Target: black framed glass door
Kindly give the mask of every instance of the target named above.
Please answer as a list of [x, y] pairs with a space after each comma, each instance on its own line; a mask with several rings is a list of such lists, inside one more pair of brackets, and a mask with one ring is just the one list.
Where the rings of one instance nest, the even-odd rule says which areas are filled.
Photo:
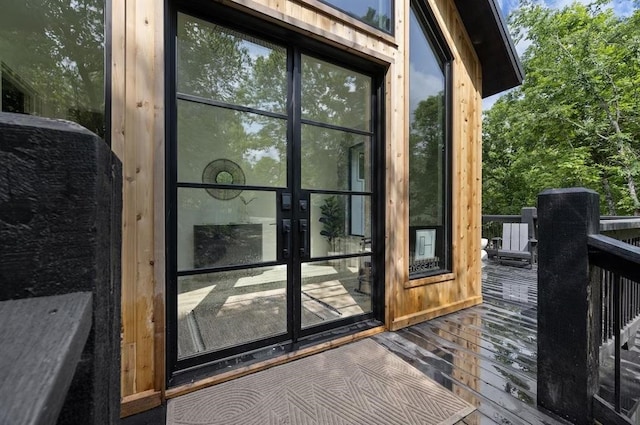
[[278, 344], [294, 344], [306, 337], [375, 317], [380, 312], [376, 305], [379, 289], [374, 286], [376, 240], [374, 175], [375, 143], [375, 76], [305, 52], [296, 45], [270, 40], [183, 12], [174, 13], [174, 82], [170, 91], [174, 98], [168, 117], [173, 123], [168, 159], [168, 304], [168, 359], [171, 372], [203, 363], [225, 359]]

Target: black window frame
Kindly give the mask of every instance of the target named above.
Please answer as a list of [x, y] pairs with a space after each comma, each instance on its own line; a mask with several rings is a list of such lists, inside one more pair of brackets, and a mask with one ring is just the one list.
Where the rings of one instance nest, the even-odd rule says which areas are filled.
[[[452, 162], [453, 141], [452, 136], [453, 90], [452, 66], [454, 58], [451, 51], [432, 11], [427, 5], [415, 0], [411, 0], [410, 7], [414, 13], [424, 35], [430, 42], [429, 47], [442, 64], [442, 69], [445, 81], [444, 86], [445, 113], [444, 122], [444, 165], [443, 170], [444, 174], [443, 209], [443, 226], [444, 232], [443, 250], [444, 258], [442, 267], [434, 270], [411, 272], [408, 263], [409, 280], [416, 280], [428, 277], [451, 273], [453, 272], [453, 195]], [[407, 242], [411, 238], [408, 220], [407, 225]], [[412, 175], [408, 174], [407, 184], [408, 186]], [[407, 201], [409, 206], [409, 194], [407, 190]], [[409, 91], [411, 86], [411, 81], [409, 81]], [[408, 137], [405, 143], [409, 144]]]

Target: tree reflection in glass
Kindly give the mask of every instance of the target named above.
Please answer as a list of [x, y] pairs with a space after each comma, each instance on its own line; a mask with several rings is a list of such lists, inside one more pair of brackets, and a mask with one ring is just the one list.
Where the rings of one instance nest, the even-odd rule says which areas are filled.
[[73, 120], [104, 138], [105, 133], [104, 48], [104, 0], [47, 1], [41, 0], [12, 1], [4, 5], [0, 19], [0, 64], [2, 103], [2, 111], [21, 113]]

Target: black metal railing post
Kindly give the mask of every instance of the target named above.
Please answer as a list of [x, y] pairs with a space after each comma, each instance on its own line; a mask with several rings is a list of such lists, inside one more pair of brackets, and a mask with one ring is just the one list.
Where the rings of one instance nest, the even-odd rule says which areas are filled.
[[590, 268], [587, 244], [588, 235], [599, 232], [599, 195], [594, 191], [580, 188], [545, 190], [538, 197], [538, 362], [537, 404], [576, 424], [593, 424], [592, 399], [598, 388], [598, 373], [601, 320], [600, 315], [600, 286], [590, 280]]
[[621, 283], [619, 274], [615, 274], [613, 283], [614, 293], [614, 346], [615, 350], [614, 383], [614, 406], [616, 412], [620, 413], [621, 409], [621, 350], [620, 331], [622, 328], [621, 324], [622, 320], [621, 315]]

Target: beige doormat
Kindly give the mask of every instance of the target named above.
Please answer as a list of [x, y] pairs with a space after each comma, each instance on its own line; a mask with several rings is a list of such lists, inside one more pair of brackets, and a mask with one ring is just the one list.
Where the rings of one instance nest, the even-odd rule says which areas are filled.
[[168, 401], [167, 425], [192, 424], [231, 425], [235, 424], [258, 425], [358, 425], [404, 425], [453, 424], [474, 411], [474, 407], [441, 386], [407, 363], [371, 339], [357, 342], [179, 397]]

